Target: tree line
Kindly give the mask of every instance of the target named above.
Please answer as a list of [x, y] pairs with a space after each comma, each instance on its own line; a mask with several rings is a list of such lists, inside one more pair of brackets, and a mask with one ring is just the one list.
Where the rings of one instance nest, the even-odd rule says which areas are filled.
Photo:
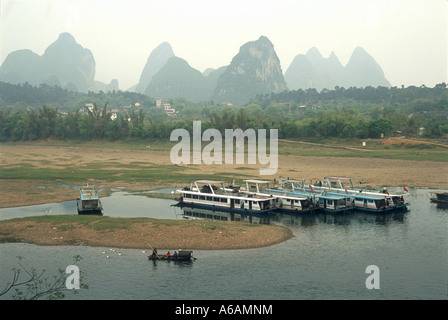
[[[324, 89], [320, 93], [313, 89], [287, 91], [256, 96], [249, 104], [241, 107], [218, 105], [212, 101], [197, 103], [190, 102], [183, 98], [167, 100], [177, 112], [176, 117], [169, 117], [162, 108], [156, 108], [156, 99], [137, 93], [124, 91], [78, 93], [48, 85], [32, 86], [28, 84], [15, 85], [0, 82], [0, 141], [29, 141], [48, 138], [85, 140], [106, 139], [113, 141], [124, 139], [169, 139], [172, 129], [183, 128], [192, 131], [192, 120], [202, 120], [202, 129], [216, 128], [222, 131], [228, 128], [278, 129], [279, 138], [378, 138], [382, 135], [387, 136], [400, 133], [407, 136], [446, 137], [448, 133], [448, 89], [445, 83], [438, 84], [431, 88], [425, 86], [401, 88], [394, 87], [390, 88], [385, 87], [347, 88], [337, 87], [333, 90]], [[95, 104], [93, 108], [83, 107], [95, 101], [100, 107]], [[118, 111], [116, 120], [111, 118], [112, 111]]]
[[0, 141], [29, 141], [52, 138], [64, 140], [86, 140], [105, 139], [112, 141], [127, 139], [169, 139], [172, 131], [178, 128], [186, 129], [192, 134], [192, 120], [202, 120], [202, 129], [215, 128], [224, 133], [224, 129], [278, 129], [279, 138], [299, 139], [304, 138], [379, 138], [383, 136], [389, 136], [398, 132], [407, 136], [446, 137], [448, 133], [448, 122], [447, 117], [434, 116], [429, 113], [421, 113], [411, 116], [398, 112], [392, 106], [372, 110], [371, 114], [367, 117], [354, 108], [315, 110], [292, 110], [287, 106], [270, 106], [264, 109], [260, 105], [252, 104], [245, 107], [204, 107], [184, 117], [172, 117], [157, 115], [148, 116], [143, 108], [120, 114], [114, 120], [107, 104], [100, 108], [96, 104], [91, 108], [61, 113], [57, 107], [43, 106], [37, 109], [31, 108], [14, 112], [0, 110]]

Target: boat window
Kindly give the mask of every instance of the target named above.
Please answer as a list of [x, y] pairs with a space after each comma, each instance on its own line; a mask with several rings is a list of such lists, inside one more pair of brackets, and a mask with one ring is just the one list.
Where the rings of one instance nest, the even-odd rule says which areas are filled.
[[191, 198], [191, 194], [185, 194], [186, 199], [187, 198]]
[[220, 199], [218, 197], [215, 197], [214, 196], [213, 201], [218, 202], [220, 202]]
[[227, 202], [227, 199], [225, 198], [221, 198], [221, 202]]
[[200, 201], [201, 200], [205, 200], [205, 196], [199, 196]]
[[207, 200], [212, 201], [212, 197], [207, 196], [206, 198]]
[[198, 199], [198, 195], [193, 195], [193, 199]]

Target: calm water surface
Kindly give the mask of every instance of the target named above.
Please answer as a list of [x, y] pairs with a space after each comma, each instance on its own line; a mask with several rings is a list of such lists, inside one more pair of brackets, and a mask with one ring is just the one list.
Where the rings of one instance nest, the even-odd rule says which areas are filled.
[[[177, 263], [161, 261], [147, 261], [147, 249], [120, 249], [120, 256], [109, 250], [113, 248], [74, 246], [37, 246], [29, 244], [0, 244], [0, 290], [12, 278], [11, 267], [17, 266], [17, 256], [24, 257], [23, 265], [38, 269], [47, 269], [48, 274], [72, 264], [73, 256], [79, 254], [84, 259], [77, 264], [84, 273], [89, 289], [80, 291], [79, 295], [68, 295], [69, 299], [220, 299], [267, 299], [271, 300], [308, 299], [447, 299], [448, 259], [448, 211], [430, 202], [430, 189], [411, 189], [409, 199], [411, 203], [409, 212], [382, 215], [365, 213], [296, 215], [276, 214], [268, 218], [253, 218], [252, 223], [267, 223], [284, 225], [292, 230], [294, 237], [288, 241], [265, 248], [221, 251], [195, 250], [193, 255], [198, 259], [190, 263]], [[132, 195], [122, 192], [116, 192], [102, 200], [106, 215], [149, 217], [177, 219], [185, 218], [182, 209], [170, 206], [173, 201]], [[0, 219], [41, 214], [77, 214], [75, 201], [60, 203], [0, 210]], [[380, 289], [367, 290], [365, 283], [367, 276], [366, 267], [370, 265], [377, 265], [380, 271]], [[233, 219], [249, 220], [236, 214]]]

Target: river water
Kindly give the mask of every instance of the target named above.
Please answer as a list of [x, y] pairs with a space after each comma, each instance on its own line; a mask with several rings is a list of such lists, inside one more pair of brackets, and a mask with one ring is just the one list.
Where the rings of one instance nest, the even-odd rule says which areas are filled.
[[[17, 255], [23, 257], [22, 265], [39, 270], [46, 269], [49, 276], [71, 264], [75, 255], [81, 255], [83, 259], [78, 264], [90, 289], [81, 289], [77, 295], [68, 294], [67, 299], [121, 299], [130, 300], [151, 299], [240, 300], [244, 299], [265, 300], [330, 299], [447, 299], [448, 269], [448, 211], [430, 202], [430, 190], [411, 188], [408, 200], [411, 204], [407, 213], [376, 214], [356, 212], [341, 214], [304, 214], [298, 215], [276, 214], [267, 218], [231, 216], [232, 219], [284, 225], [292, 230], [294, 237], [282, 243], [264, 248], [237, 250], [194, 250], [194, 256], [198, 259], [188, 263], [178, 263], [162, 261], [151, 261], [147, 260], [148, 249], [119, 249], [121, 256], [110, 250], [115, 248], [72, 246], [39, 246], [22, 243], [12, 243], [0, 244], [0, 291], [12, 277], [11, 267], [18, 267]], [[105, 215], [114, 216], [180, 219], [188, 218], [181, 208], [171, 206], [173, 200], [150, 198], [117, 191], [102, 199]], [[0, 209], [0, 219], [9, 219], [13, 217], [46, 214], [76, 214], [76, 201], [6, 209]], [[371, 272], [366, 273], [366, 268], [372, 265], [378, 266], [378, 289], [368, 289], [365, 283]], [[208, 217], [224, 218], [208, 211]], [[4, 295], [0, 299], [10, 299], [11, 295]], [[158, 248], [161, 253], [166, 248]]]

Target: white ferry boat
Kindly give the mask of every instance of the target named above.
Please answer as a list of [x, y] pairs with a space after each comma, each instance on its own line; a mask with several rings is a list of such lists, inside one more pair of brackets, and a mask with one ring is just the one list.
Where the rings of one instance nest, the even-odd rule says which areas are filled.
[[284, 190], [279, 190], [273, 187], [270, 187], [271, 182], [264, 180], [244, 180], [246, 186], [241, 186], [239, 191], [262, 196], [270, 196], [275, 198], [276, 209], [282, 211], [301, 213], [309, 212], [313, 212], [316, 207], [315, 202], [313, 202], [313, 198], [311, 197], [302, 196], [297, 194], [290, 194]]
[[89, 187], [88, 185], [85, 187], [81, 187], [79, 191], [80, 195], [77, 201], [77, 206], [78, 214], [95, 214], [102, 215], [102, 211], [103, 209], [102, 204], [97, 192], [97, 189], [93, 187]]
[[275, 208], [275, 198], [271, 196], [260, 196], [252, 194], [243, 193], [235, 189], [231, 191], [225, 188], [223, 181], [205, 180], [198, 180], [192, 182], [190, 186], [176, 191], [181, 194], [178, 205], [182, 206], [188, 205], [212, 209], [239, 211], [249, 213], [271, 213]]
[[313, 187], [314, 189], [334, 195], [346, 195], [351, 197], [355, 209], [372, 212], [382, 212], [394, 210], [407, 210], [407, 204], [404, 199], [404, 194], [392, 194], [385, 188], [381, 191], [370, 191], [365, 188], [354, 187], [352, 178], [342, 177], [324, 177], [324, 180], [316, 184], [311, 185], [308, 187]]

